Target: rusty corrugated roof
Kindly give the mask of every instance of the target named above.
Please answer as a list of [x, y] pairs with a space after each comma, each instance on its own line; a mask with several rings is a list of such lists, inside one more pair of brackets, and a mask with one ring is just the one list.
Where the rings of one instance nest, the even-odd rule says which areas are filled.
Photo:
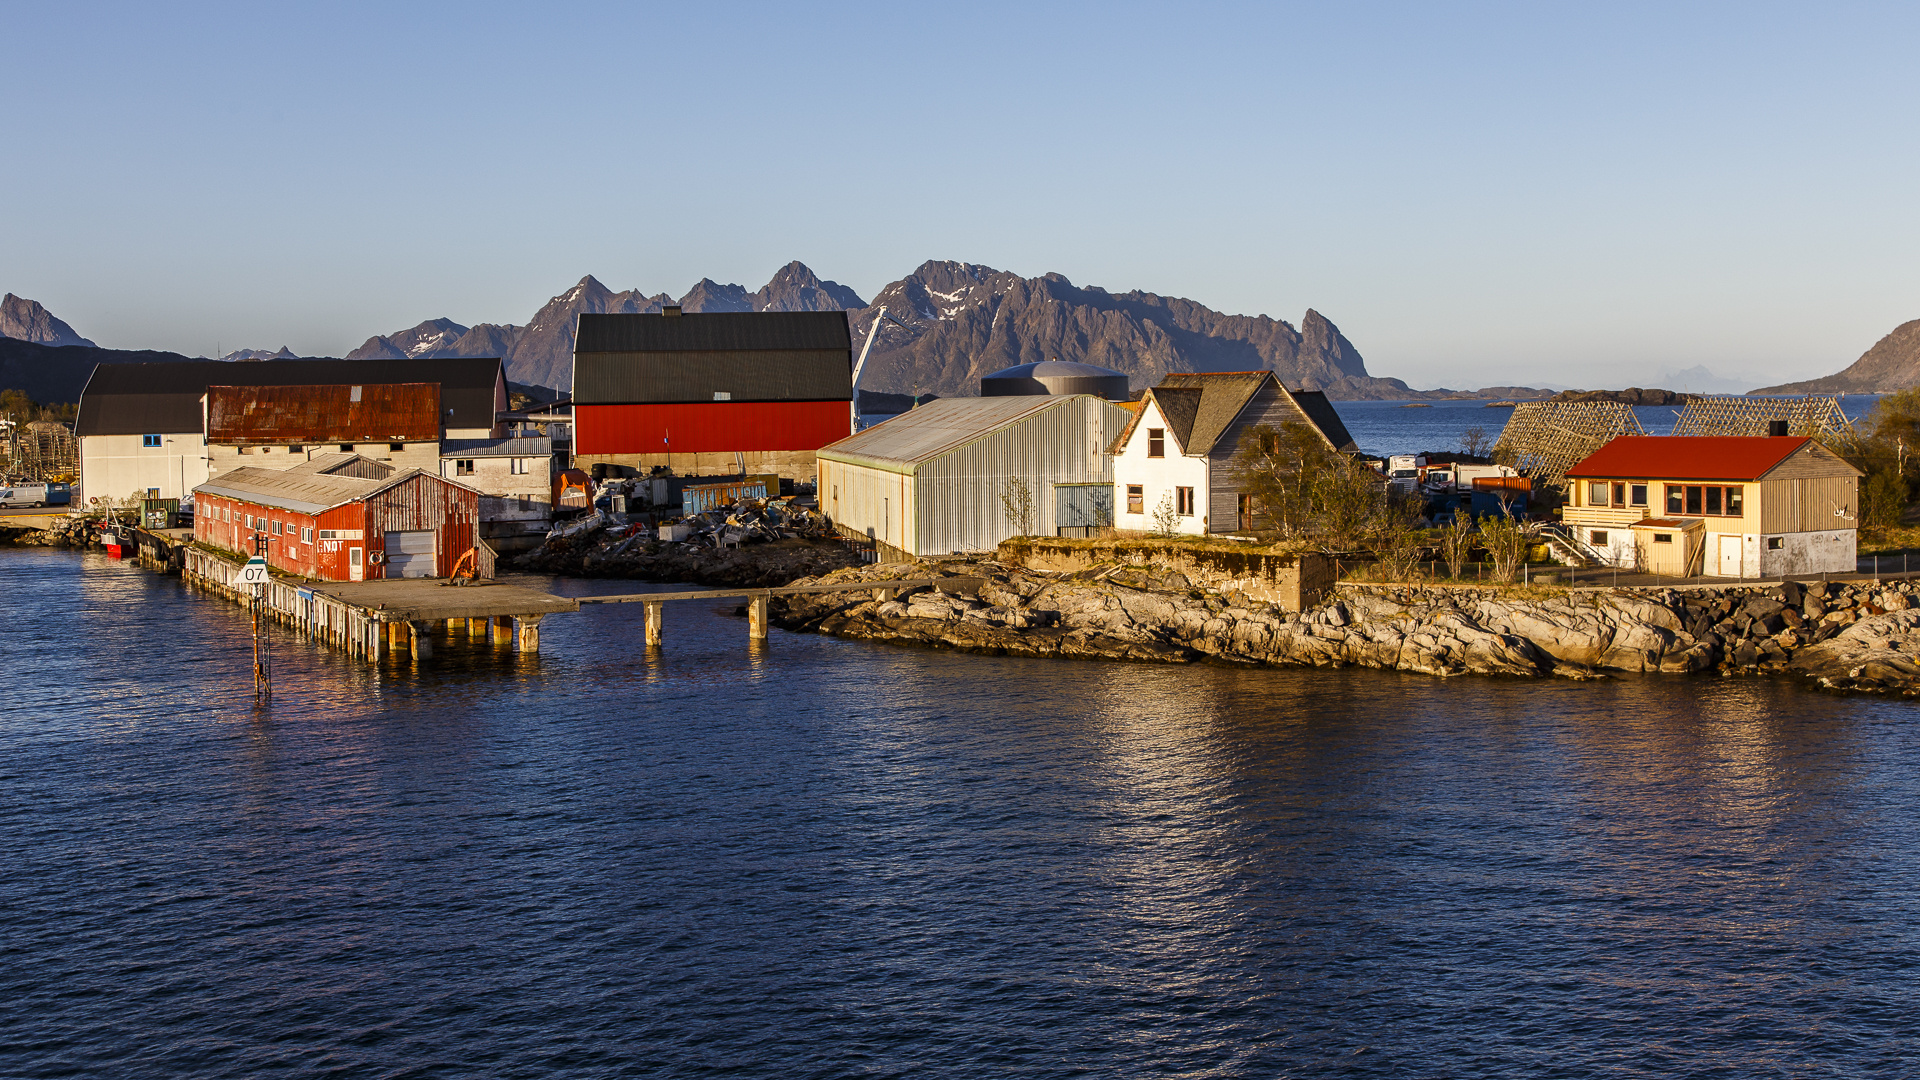
[[436, 383], [368, 383], [271, 386], [209, 386], [207, 392], [207, 435], [209, 443], [248, 445], [275, 444], [436, 441], [441, 435], [440, 386]]

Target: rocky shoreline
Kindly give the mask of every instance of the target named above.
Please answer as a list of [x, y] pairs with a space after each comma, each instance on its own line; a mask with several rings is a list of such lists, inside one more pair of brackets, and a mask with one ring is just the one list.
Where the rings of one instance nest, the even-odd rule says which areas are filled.
[[1151, 567], [1111, 567], [1068, 574], [1043, 573], [991, 560], [851, 567], [795, 584], [892, 580], [933, 577], [982, 579], [952, 590], [909, 588], [886, 600], [864, 591], [775, 597], [771, 615], [783, 628], [859, 639], [1014, 656], [1308, 666], [1357, 666], [1449, 677], [1463, 674], [1587, 680], [1622, 672], [1789, 674], [1833, 690], [1920, 694], [1920, 591], [1910, 581], [1733, 585], [1708, 589], [1578, 590], [1343, 585], [1329, 601], [1299, 612], [1195, 588], [1179, 572]]

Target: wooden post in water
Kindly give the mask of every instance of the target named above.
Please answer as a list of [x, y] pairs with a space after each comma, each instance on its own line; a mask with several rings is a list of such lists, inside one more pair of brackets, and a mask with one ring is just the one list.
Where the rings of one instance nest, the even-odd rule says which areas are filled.
[[751, 641], [765, 641], [768, 636], [768, 620], [769, 594], [762, 593], [749, 598], [748, 609], [749, 637]]
[[511, 616], [496, 616], [491, 620], [491, 642], [496, 645], [511, 645], [513, 641], [513, 632]]
[[539, 624], [543, 616], [537, 615], [515, 617], [517, 643], [519, 651], [526, 654], [534, 654], [538, 652], [539, 644]]
[[644, 644], [648, 647], [660, 647], [663, 641], [663, 624], [664, 602], [650, 602], [644, 603], [645, 617]]
[[432, 648], [430, 638], [430, 623], [425, 621], [411, 621], [406, 624], [408, 626], [413, 659], [422, 660], [432, 657]]
[[468, 638], [487, 638], [489, 620], [484, 617], [476, 617], [467, 619]]

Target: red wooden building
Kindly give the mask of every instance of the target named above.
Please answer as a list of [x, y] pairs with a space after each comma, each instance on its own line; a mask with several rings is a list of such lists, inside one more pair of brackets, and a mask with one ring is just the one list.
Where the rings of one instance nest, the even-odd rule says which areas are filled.
[[666, 463], [680, 472], [773, 473], [798, 479], [812, 475], [815, 450], [849, 436], [853, 423], [852, 346], [845, 312], [683, 312], [671, 305], [661, 314], [588, 314], [579, 317], [572, 387], [576, 463], [606, 462], [644, 467]]
[[354, 455], [335, 455], [295, 469], [281, 471], [247, 467], [230, 470], [195, 488], [195, 539], [216, 547], [250, 555], [256, 535], [268, 537], [267, 560], [274, 569], [310, 578], [339, 581], [446, 576], [475, 543], [480, 493], [454, 481], [412, 469], [383, 478], [351, 475], [385, 467]]

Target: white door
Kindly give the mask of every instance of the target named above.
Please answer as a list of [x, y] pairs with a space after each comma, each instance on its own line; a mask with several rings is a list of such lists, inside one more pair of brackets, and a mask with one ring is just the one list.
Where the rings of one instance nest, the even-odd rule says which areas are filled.
[[1741, 577], [1742, 536], [1722, 534], [1718, 536], [1719, 549], [1718, 554], [1718, 575], [1728, 577]]
[[360, 581], [364, 579], [363, 550], [360, 546], [349, 547], [349, 570], [350, 574], [349, 581]]
[[434, 555], [434, 534], [431, 530], [386, 532], [386, 553], [387, 561], [386, 578], [426, 578], [435, 576]]

